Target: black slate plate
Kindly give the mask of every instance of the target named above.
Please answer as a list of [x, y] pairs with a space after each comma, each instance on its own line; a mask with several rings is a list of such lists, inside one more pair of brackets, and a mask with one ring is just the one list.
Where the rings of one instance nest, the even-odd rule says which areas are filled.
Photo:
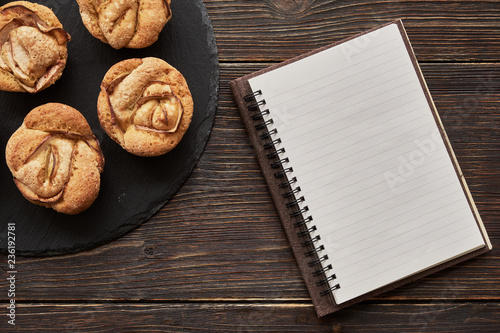
[[[33, 1], [51, 7], [73, 39], [68, 44], [69, 60], [62, 77], [56, 84], [37, 94], [0, 92], [0, 219], [0, 251], [7, 252], [7, 223], [15, 223], [16, 255], [43, 256], [65, 254], [91, 248], [115, 239], [141, 224], [163, 206], [178, 190], [189, 176], [200, 156], [208, 139], [213, 123], [217, 105], [219, 74], [217, 51], [213, 30], [202, 0], [190, 0], [172, 1], [173, 18], [166, 25], [157, 42], [148, 48], [139, 50], [126, 49], [116, 50], [91, 36], [82, 23], [76, 1], [58, 0]], [[100, 142], [106, 160], [99, 197], [87, 211], [75, 216], [64, 215], [28, 202], [17, 189], [5, 162], [5, 146], [10, 136], [21, 124], [26, 114], [35, 107], [50, 102], [57, 102], [67, 104], [79, 110], [86, 118]], [[97, 97], [101, 80], [112, 65], [122, 60], [132, 58], [143, 58], [149, 56], [162, 58], [176, 68], [185, 76], [193, 96], [195, 108], [192, 123], [180, 144], [171, 152], [160, 157], [148, 158], [137, 157], [126, 152], [106, 135], [99, 124], [96, 112]], [[10, 1], [0, 1], [2, 5]]]

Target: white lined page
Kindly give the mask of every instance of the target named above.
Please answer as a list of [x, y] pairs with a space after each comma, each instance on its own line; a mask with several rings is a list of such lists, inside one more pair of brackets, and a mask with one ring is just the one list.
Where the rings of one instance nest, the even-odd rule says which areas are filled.
[[391, 24], [377, 30], [248, 80], [253, 91], [261, 90], [266, 103], [262, 108], [269, 110], [279, 137], [290, 161], [285, 167], [291, 166], [300, 186], [314, 224], [324, 246], [329, 258], [326, 264], [331, 264], [336, 275], [330, 286], [341, 285], [333, 294], [339, 304], [484, 246], [483, 239], [457, 175], [397, 25]]

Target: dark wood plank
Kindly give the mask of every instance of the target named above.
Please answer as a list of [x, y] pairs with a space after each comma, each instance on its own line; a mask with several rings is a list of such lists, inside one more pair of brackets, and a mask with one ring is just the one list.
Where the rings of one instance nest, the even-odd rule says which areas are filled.
[[[259, 332], [312, 332], [318, 333], [363, 332], [494, 332], [500, 330], [500, 303], [477, 303], [467, 304], [437, 302], [417, 304], [375, 304], [357, 305], [318, 320], [311, 306], [302, 304], [263, 303], [259, 304], [194, 304], [190, 303], [168, 304], [96, 304], [92, 303], [80, 304], [22, 304], [17, 306], [16, 327], [8, 327], [7, 318], [3, 316], [0, 327], [8, 328], [10, 332], [113, 332], [170, 332], [174, 333], [191, 332]], [[43, 326], [39, 321], [43, 317]]]
[[215, 30], [221, 61], [276, 61], [283, 60], [396, 19], [402, 18], [419, 61], [497, 61], [500, 50], [500, 7], [497, 1], [423, 1], [417, 0], [395, 1], [355, 1], [301, 0], [297, 1], [277, 0], [256, 1], [236, 0], [229, 1], [215, 0], [205, 2]]
[[[228, 80], [261, 68], [267, 64], [224, 64], [222, 68], [220, 103], [213, 132], [205, 152], [193, 173], [179, 193], [156, 215], [137, 229], [111, 243], [92, 250], [72, 255], [49, 258], [18, 258], [19, 277], [17, 300], [144, 300], [167, 301], [204, 300], [253, 301], [266, 300], [309, 301], [309, 297], [288, 245], [228, 88]], [[498, 156], [500, 137], [492, 124], [500, 124], [498, 79], [500, 75], [500, 64], [424, 64], [422, 67], [454, 146], [495, 248], [490, 253], [379, 297], [378, 300], [428, 300], [437, 299], [460, 300], [500, 300], [500, 226], [498, 222], [500, 205]], [[468, 108], [464, 119], [463, 109], [455, 106], [476, 97], [475, 108]], [[0, 290], [8, 290], [4, 271], [0, 271]], [[0, 294], [0, 299], [6, 299], [6, 294]]]

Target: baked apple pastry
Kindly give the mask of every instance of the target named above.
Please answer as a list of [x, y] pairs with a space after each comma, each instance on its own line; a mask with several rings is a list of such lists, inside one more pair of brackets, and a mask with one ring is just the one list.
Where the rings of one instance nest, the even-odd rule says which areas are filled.
[[101, 85], [101, 91], [98, 98], [98, 115], [101, 125], [108, 135], [130, 153], [140, 156], [158, 156], [166, 153], [173, 149], [181, 140], [190, 125], [193, 113], [193, 100], [186, 81], [180, 72], [166, 62], [157, 58], [150, 57], [142, 59], [130, 59], [122, 61], [112, 66], [106, 74]]
[[149, 46], [157, 40], [166, 23], [171, 19], [172, 13], [170, 9], [171, 0], [77, 0], [80, 8], [80, 12], [84, 25], [92, 35], [116, 49], [127, 48], [144, 48]]
[[45, 6], [25, 1], [16, 1], [0, 7], [0, 90], [16, 92], [25, 92], [36, 93], [48, 87], [61, 77], [67, 61], [67, 43], [70, 39], [70, 35], [63, 29], [61, 24], [53, 12]]
[[50, 103], [38, 107], [29, 112], [25, 118], [22, 125], [10, 138], [6, 147], [6, 162], [14, 178], [14, 182], [24, 197], [33, 203], [54, 209], [59, 212], [67, 214], [77, 214], [90, 207], [97, 197], [100, 189], [100, 178], [104, 165], [104, 158], [98, 142], [86, 120], [80, 112], [73, 108], [63, 104], [55, 103]]

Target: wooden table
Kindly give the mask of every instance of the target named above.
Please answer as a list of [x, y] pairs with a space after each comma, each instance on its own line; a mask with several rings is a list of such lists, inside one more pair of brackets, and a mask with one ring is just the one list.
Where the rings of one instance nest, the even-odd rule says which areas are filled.
[[[283, 332], [500, 332], [500, 11], [500, 1], [412, 1], [258, 0], [204, 0], [215, 30], [220, 60], [220, 101], [211, 138], [195, 170], [176, 196], [151, 219], [121, 238], [92, 250], [64, 256], [41, 258], [17, 258], [16, 305], [16, 327], [7, 324], [8, 285], [4, 270], [0, 271], [0, 298], [2, 302], [0, 331], [45, 332]], [[402, 18], [430, 89], [494, 247], [490, 253], [321, 319], [317, 318], [286, 239], [230, 92], [228, 82], [232, 79], [397, 18]], [[3, 255], [2, 266], [8, 261]]]

